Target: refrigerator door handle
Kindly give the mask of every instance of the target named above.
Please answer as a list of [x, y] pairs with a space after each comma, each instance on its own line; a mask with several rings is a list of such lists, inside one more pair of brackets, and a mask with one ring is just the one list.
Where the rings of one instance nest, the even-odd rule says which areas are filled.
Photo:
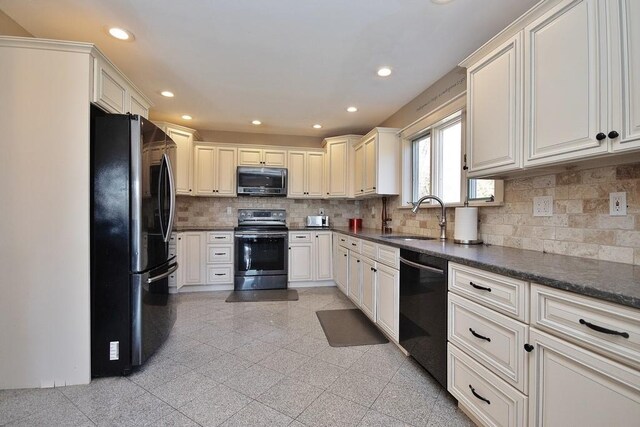
[[178, 264], [176, 261], [176, 263], [170, 266], [167, 272], [161, 274], [157, 276], [151, 277], [147, 279], [147, 284], [150, 284], [163, 279], [167, 277], [177, 270], [178, 268]]
[[163, 191], [164, 171], [166, 163], [166, 159], [163, 155], [159, 171], [158, 184], [158, 212], [160, 228], [161, 234], [164, 242], [168, 242], [167, 234], [165, 233], [164, 224], [164, 202], [163, 197], [164, 193]]
[[170, 203], [170, 208], [168, 224], [167, 234], [165, 238], [165, 242], [169, 242], [173, 228], [175, 216], [176, 207], [175, 196], [175, 185], [172, 167], [170, 159], [165, 152], [163, 156], [166, 163], [166, 166], [169, 179]]

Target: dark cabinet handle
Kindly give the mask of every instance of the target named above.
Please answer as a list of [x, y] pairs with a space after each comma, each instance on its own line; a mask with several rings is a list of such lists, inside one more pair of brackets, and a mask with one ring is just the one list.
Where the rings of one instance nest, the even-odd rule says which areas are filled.
[[474, 284], [476, 283], [470, 282], [468, 283], [473, 287], [477, 289], [486, 291], [491, 292], [491, 288], [481, 286]]
[[480, 400], [481, 400], [487, 403], [488, 404], [490, 404], [490, 401], [487, 399], [479, 395], [472, 386], [473, 385], [469, 385], [469, 387], [473, 395]]
[[477, 338], [491, 342], [491, 339], [487, 337], [481, 335], [477, 333], [471, 328], [469, 328], [469, 330], [471, 333], [471, 334]]
[[304, 238], [307, 236], [302, 236], [298, 235], [298, 236], [295, 237], [297, 238]]
[[375, 186], [371, 188], [374, 190], [377, 188]]
[[579, 323], [588, 327], [589, 328], [602, 333], [613, 335], [617, 335], [627, 339], [629, 338], [629, 334], [626, 332], [622, 332], [616, 331], [599, 326], [588, 322], [583, 319], [579, 319]]
[[347, 257], [347, 254], [344, 254], [344, 257]]
[[526, 343], [528, 344], [524, 344], [524, 349], [528, 352], [530, 352], [534, 350], [534, 346], [530, 344]]
[[608, 138], [613, 139], [614, 139], [620, 136], [618, 132], [614, 130], [615, 131], [610, 131], [608, 134]]
[[215, 276], [223, 276], [226, 274], [222, 273], [214, 273]]
[[359, 259], [355, 260], [358, 262], [356, 263], [360, 263], [360, 260]]
[[328, 192], [325, 194], [329, 195], [331, 193]]
[[601, 132], [596, 135], [596, 140], [600, 141], [604, 140], [607, 136], [607, 135]]
[[225, 253], [214, 253], [214, 255], [225, 255]]
[[291, 250], [291, 247], [288, 247], [289, 250]]
[[223, 236], [216, 236], [213, 238], [218, 239], [225, 239], [225, 237]]

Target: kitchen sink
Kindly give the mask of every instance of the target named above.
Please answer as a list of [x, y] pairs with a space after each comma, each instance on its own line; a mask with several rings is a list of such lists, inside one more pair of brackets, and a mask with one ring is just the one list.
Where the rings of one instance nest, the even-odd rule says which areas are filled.
[[406, 241], [419, 240], [436, 240], [436, 238], [432, 237], [423, 236], [417, 235], [381, 235], [380, 237], [385, 239], [400, 240]]

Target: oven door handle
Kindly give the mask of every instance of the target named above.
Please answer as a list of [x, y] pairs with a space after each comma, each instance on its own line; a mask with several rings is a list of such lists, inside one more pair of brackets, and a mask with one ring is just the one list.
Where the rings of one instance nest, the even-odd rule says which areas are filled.
[[241, 233], [236, 233], [235, 236], [241, 238], [250, 238], [271, 237], [286, 237], [289, 235], [286, 233], [277, 233], [262, 232], [258, 233], [247, 234]]
[[400, 262], [405, 264], [411, 267], [422, 269], [434, 272], [440, 274], [444, 274], [444, 271], [440, 269], [428, 266], [411, 261], [405, 259], [401, 257], [399, 259]]

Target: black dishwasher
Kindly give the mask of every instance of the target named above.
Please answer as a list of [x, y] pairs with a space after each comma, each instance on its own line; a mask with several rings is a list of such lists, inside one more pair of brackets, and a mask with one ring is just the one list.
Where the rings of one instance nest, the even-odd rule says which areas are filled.
[[399, 314], [399, 338], [401, 346], [440, 383], [443, 387], [447, 388], [447, 270], [448, 264], [447, 260], [432, 256], [402, 249], [400, 253], [400, 291]]

